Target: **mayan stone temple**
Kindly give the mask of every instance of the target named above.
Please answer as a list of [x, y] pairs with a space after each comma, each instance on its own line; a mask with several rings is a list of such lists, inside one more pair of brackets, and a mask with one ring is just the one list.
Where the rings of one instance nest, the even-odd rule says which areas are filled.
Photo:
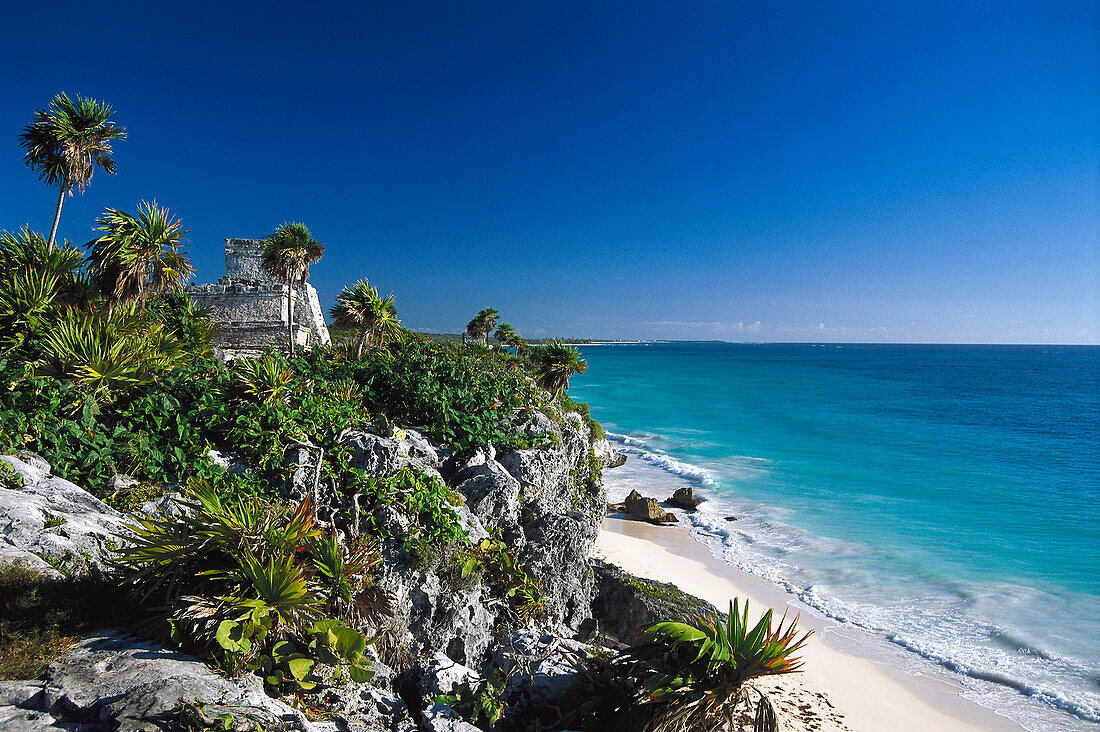
[[[263, 239], [225, 239], [225, 263], [226, 275], [214, 283], [188, 286], [184, 290], [200, 306], [207, 308], [220, 326], [214, 345], [227, 358], [258, 355], [268, 347], [285, 345], [287, 337], [287, 286], [267, 274], [263, 268]], [[297, 324], [296, 342], [303, 347], [329, 343], [330, 339], [316, 289], [307, 282], [295, 288], [294, 317]]]

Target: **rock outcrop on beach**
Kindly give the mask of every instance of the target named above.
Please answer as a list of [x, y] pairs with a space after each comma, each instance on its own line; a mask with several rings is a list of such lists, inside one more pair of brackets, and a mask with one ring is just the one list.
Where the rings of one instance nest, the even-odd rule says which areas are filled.
[[695, 511], [702, 500], [694, 497], [693, 488], [691, 485], [678, 488], [671, 497], [666, 502], [668, 505], [690, 511]]
[[597, 594], [592, 603], [592, 610], [597, 629], [602, 638], [625, 644], [633, 643], [642, 629], [655, 622], [680, 620], [691, 615], [701, 615], [717, 612], [716, 608], [707, 602], [682, 591], [674, 585], [637, 577], [628, 573], [616, 566], [599, 560], [592, 560], [592, 568], [596, 577]]
[[679, 520], [672, 514], [661, 508], [659, 502], [654, 498], [643, 496], [635, 490], [633, 490], [617, 508], [631, 517], [657, 524], [675, 523]]

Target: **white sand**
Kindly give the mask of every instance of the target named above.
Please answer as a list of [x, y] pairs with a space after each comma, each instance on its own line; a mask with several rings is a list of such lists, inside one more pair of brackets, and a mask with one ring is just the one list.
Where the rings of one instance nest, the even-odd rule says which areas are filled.
[[801, 652], [805, 662], [803, 673], [761, 680], [758, 685], [776, 697], [787, 729], [884, 731], [937, 730], [948, 732], [968, 730], [1020, 730], [1018, 725], [960, 697], [952, 685], [926, 676], [914, 676], [832, 648], [829, 637], [837, 638], [838, 624], [809, 613], [794, 598], [775, 585], [741, 571], [711, 556], [707, 548], [695, 541], [687, 530], [677, 527], [659, 527], [615, 517], [607, 517], [593, 554], [640, 577], [671, 583], [724, 609], [733, 597], [751, 598], [750, 619], [771, 606], [781, 615], [784, 609], [803, 610], [799, 626], [815, 632]]

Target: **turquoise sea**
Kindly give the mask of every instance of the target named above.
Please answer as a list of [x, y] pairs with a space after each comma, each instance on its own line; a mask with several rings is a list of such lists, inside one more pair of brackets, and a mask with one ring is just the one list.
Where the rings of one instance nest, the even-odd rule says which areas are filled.
[[613, 497], [636, 487], [652, 496], [689, 481], [707, 501], [691, 520], [696, 535], [730, 563], [784, 585], [816, 610], [879, 635], [914, 671], [932, 662], [954, 675], [966, 696], [1033, 729], [1096, 728], [1100, 715], [1100, 347], [1018, 346], [655, 343], [580, 347], [590, 368], [569, 385], [572, 398], [586, 402], [630, 460], [606, 476]]

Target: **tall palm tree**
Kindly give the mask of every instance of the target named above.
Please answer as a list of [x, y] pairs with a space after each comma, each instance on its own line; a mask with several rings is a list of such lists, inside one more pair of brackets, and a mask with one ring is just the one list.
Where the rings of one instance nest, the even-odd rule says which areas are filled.
[[60, 189], [55, 215], [48, 240], [48, 247], [53, 248], [65, 195], [71, 195], [75, 187], [82, 195], [96, 167], [111, 175], [117, 170], [112, 155], [112, 140], [126, 138], [126, 128], [109, 121], [115, 110], [110, 105], [77, 95], [75, 101], [62, 91], [52, 100], [47, 108], [37, 110], [31, 123], [26, 126], [19, 137], [27, 165], [38, 174], [41, 180]]
[[89, 243], [88, 272], [96, 286], [108, 299], [109, 311], [116, 304], [136, 302], [143, 307], [146, 300], [162, 291], [178, 289], [182, 282], [196, 271], [181, 251], [183, 236], [187, 231], [166, 208], [144, 201], [139, 204], [136, 216], [116, 209], [108, 209], [95, 221], [103, 235]]
[[535, 351], [535, 360], [539, 386], [551, 392], [556, 398], [563, 388], [567, 388], [569, 378], [575, 374], [584, 373], [587, 369], [587, 363], [582, 359], [578, 350], [557, 340], [552, 340]]
[[263, 258], [263, 268], [270, 275], [287, 285], [288, 345], [291, 354], [295, 349], [295, 324], [293, 303], [294, 289], [308, 277], [309, 266], [323, 257], [324, 246], [313, 238], [309, 230], [304, 224], [297, 222], [285, 222], [265, 239]]
[[488, 307], [482, 309], [468, 324], [466, 330], [467, 335], [487, 345], [488, 334], [492, 333], [499, 319], [498, 313], [494, 308]]
[[359, 332], [356, 349], [357, 358], [361, 358], [364, 346], [375, 347], [384, 345], [395, 338], [400, 332], [400, 321], [396, 319], [397, 310], [393, 293], [384, 298], [380, 297], [376, 288], [364, 280], [359, 280], [351, 288], [347, 287], [336, 297], [337, 303], [330, 311], [337, 325], [357, 328]]

